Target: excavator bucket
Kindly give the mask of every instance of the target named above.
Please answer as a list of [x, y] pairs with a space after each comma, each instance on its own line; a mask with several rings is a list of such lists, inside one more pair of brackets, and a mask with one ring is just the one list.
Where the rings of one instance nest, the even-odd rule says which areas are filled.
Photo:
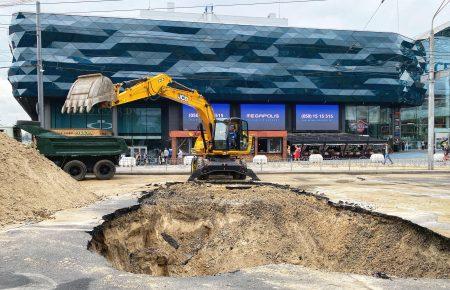
[[72, 85], [70, 89], [65, 102], [62, 108], [61, 112], [74, 113], [78, 112], [82, 113], [85, 109], [88, 113], [95, 104], [104, 103], [107, 105], [115, 99], [115, 90], [114, 85], [110, 79], [99, 73], [96, 74], [92, 74], [79, 76], [77, 80]]

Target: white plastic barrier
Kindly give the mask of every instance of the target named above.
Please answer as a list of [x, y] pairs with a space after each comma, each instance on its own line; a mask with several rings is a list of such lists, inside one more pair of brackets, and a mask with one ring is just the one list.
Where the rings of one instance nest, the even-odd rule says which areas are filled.
[[321, 163], [323, 162], [323, 158], [321, 154], [311, 154], [309, 157], [309, 162], [314, 163]]
[[185, 156], [183, 159], [183, 164], [186, 165], [191, 165], [192, 161], [192, 159], [195, 157], [193, 156]]
[[383, 163], [385, 158], [384, 159], [384, 155], [379, 153], [375, 153], [371, 155], [370, 158], [371, 163]]
[[126, 167], [136, 166], [136, 158], [132, 157], [122, 157], [119, 161], [119, 166]]
[[435, 153], [433, 157], [434, 162], [444, 162], [444, 153]]
[[260, 164], [267, 164], [268, 162], [268, 160], [266, 156], [264, 155], [255, 155], [253, 159], [253, 163]]

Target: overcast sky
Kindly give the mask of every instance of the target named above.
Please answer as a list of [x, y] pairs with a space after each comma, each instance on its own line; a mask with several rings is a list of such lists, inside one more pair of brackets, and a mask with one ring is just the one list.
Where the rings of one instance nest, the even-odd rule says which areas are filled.
[[[289, 19], [289, 26], [357, 30], [362, 30], [382, 0], [329, 0], [320, 2], [273, 4], [269, 5], [227, 7], [215, 7], [213, 11], [217, 14], [247, 16], [260, 16], [264, 17], [272, 12]], [[368, 26], [365, 30], [398, 32], [412, 38], [429, 30], [432, 16], [442, 0], [385, 0]], [[42, 0], [42, 12], [64, 13], [99, 10], [161, 8], [166, 6], [168, 2], [175, 2], [175, 6], [188, 6], [209, 4], [271, 2], [273, 0], [176, 0], [172, 1], [150, 0], [126, 0], [114, 2], [71, 4], [45, 5], [46, 2], [57, 2], [61, 0]], [[7, 69], [0, 69], [0, 124], [14, 124], [17, 119], [24, 119], [29, 118], [12, 96], [11, 87], [7, 79]], [[12, 57], [9, 52], [7, 31], [4, 26], [0, 26], [0, 67], [9, 65]], [[86, 15], [96, 15], [116, 17], [136, 17], [140, 14], [137, 10], [130, 12], [116, 12], [86, 13]], [[17, 11], [33, 11], [34, 6], [24, 5], [16, 5], [12, 7], [0, 7], [0, 14], [11, 14]], [[436, 26], [450, 21], [450, 4], [441, 12], [436, 21]], [[203, 7], [193, 9], [175, 9], [179, 12], [203, 12]], [[0, 16], [0, 24], [10, 23], [10, 16]], [[14, 3], [24, 2], [28, 0], [7, 0], [0, 3]]]

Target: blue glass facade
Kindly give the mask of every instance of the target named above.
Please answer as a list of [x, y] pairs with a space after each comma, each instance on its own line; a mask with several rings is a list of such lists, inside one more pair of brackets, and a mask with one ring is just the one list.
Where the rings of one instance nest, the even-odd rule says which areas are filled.
[[[427, 129], [428, 125], [428, 109], [427, 98], [424, 103], [418, 107], [404, 108], [401, 111], [402, 127], [401, 125], [402, 138], [409, 141], [414, 149], [416, 147], [421, 147], [421, 143], [426, 142], [428, 133]], [[450, 77], [436, 79], [435, 86], [435, 133], [437, 141], [450, 137]], [[447, 27], [435, 33], [435, 71], [450, 70], [450, 27]], [[417, 40], [425, 47], [428, 57], [429, 51], [429, 42], [427, 38], [423, 40]], [[425, 82], [425, 89], [428, 89], [428, 82]], [[425, 72], [428, 72], [428, 65]]]
[[[422, 44], [395, 33], [224, 24], [62, 15], [58, 14], [42, 14], [42, 36], [45, 98], [52, 108], [52, 126], [90, 126], [89, 118], [97, 118], [96, 124], [108, 125], [111, 115], [96, 113], [79, 117], [60, 117], [57, 108], [65, 98], [69, 88], [78, 75], [101, 72], [116, 82], [142, 77], [149, 74], [163, 72], [172, 76], [175, 80], [200, 91], [211, 102], [232, 104], [232, 116], [240, 116], [239, 105], [257, 103], [286, 104], [286, 130], [295, 131], [295, 104], [332, 104], [340, 106], [340, 131], [345, 130], [344, 107], [348, 105], [361, 106], [396, 107], [421, 105], [426, 92], [419, 80], [424, 68], [425, 51]], [[9, 75], [15, 97], [31, 116], [35, 117], [36, 92], [35, 45], [35, 14], [17, 12], [14, 16], [9, 30], [13, 57]], [[167, 129], [183, 129], [181, 124], [164, 125], [165, 114], [169, 112], [161, 101], [152, 108], [145, 109], [140, 106], [131, 105], [119, 108], [119, 131], [123, 134], [156, 134], [167, 135]], [[168, 118], [168, 123], [174, 118], [182, 122], [180, 105]]]

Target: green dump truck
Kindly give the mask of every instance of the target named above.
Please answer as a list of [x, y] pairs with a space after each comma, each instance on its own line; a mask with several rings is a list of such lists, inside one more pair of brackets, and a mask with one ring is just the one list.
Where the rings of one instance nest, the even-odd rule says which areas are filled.
[[39, 122], [29, 121], [18, 121], [16, 127], [17, 127], [31, 134], [39, 152], [52, 161], [77, 180], [84, 180], [87, 173], [93, 173], [97, 178], [102, 180], [111, 179], [114, 175], [121, 155], [127, 152], [128, 148], [124, 140], [121, 138], [110, 136], [66, 136], [41, 128]]

